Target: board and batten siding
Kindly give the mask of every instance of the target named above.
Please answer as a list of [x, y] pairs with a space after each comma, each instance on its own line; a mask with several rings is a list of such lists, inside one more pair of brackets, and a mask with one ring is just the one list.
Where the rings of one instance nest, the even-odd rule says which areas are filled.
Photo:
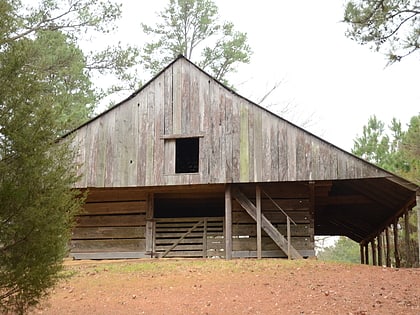
[[[100, 116], [74, 131], [71, 140], [78, 149], [77, 160], [81, 177], [76, 187], [122, 187], [254, 182], [264, 182], [342, 179], [387, 176], [379, 170], [286, 121], [229, 90], [185, 59], [179, 58], [140, 90], [137, 94]], [[175, 174], [175, 153], [176, 139], [182, 137], [199, 137], [199, 173]]]

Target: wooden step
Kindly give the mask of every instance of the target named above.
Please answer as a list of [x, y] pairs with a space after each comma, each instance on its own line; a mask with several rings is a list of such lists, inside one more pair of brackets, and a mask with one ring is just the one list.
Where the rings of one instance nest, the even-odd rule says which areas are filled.
[[[288, 241], [271, 223], [262, 213], [261, 215], [261, 224], [262, 228], [279, 247], [282, 250], [287, 254], [288, 250]], [[257, 210], [255, 206], [237, 187], [232, 189], [232, 195], [238, 202], [247, 213], [257, 222]], [[303, 258], [296, 249], [292, 246], [290, 246], [290, 255], [292, 259], [301, 259]]]

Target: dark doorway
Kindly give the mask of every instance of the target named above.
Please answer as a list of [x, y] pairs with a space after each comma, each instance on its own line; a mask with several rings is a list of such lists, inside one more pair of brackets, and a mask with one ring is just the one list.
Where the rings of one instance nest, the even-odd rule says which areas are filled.
[[181, 194], [177, 196], [156, 196], [154, 203], [154, 216], [157, 218], [170, 218], [193, 217], [217, 217], [224, 216], [224, 198], [220, 197], [200, 195], [193, 196], [195, 195], [184, 196]]

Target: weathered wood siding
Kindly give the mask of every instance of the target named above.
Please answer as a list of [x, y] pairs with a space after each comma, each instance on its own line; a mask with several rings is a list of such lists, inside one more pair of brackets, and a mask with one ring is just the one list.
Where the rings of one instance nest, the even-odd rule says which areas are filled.
[[122, 258], [133, 258], [146, 256], [146, 235], [145, 237], [146, 220], [147, 194], [138, 192], [122, 191], [116, 194], [115, 192], [112, 193], [105, 191], [93, 191], [88, 194], [88, 202], [85, 204], [83, 213], [77, 217], [77, 225], [73, 230], [70, 245], [70, 255], [77, 258], [117, 258], [119, 255]]
[[[93, 120], [75, 131], [74, 143], [79, 148], [77, 162], [80, 166], [81, 178], [76, 187], [117, 187], [179, 185], [218, 183], [261, 182], [311, 180], [342, 179], [385, 176], [381, 171], [312, 135], [248, 101], [227, 89], [197, 68], [187, 60], [180, 58], [144, 87], [134, 96], [113, 109]], [[180, 137], [199, 137], [199, 173], [175, 174], [175, 139]]]

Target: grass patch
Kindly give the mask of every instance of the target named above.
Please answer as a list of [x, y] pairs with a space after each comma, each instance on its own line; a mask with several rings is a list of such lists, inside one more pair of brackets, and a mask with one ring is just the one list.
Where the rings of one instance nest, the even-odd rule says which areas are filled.
[[135, 261], [131, 262], [129, 261], [119, 262], [119, 261], [94, 264], [90, 263], [85, 265], [83, 264], [67, 267], [65, 273], [70, 277], [78, 274], [107, 272], [121, 274], [143, 274], [152, 275], [157, 274], [161, 275], [164, 274], [188, 272], [199, 272], [203, 273], [218, 272], [228, 273], [255, 272], [260, 272], [272, 270], [286, 270], [303, 267], [313, 263], [313, 261], [307, 260], [264, 259], [260, 260], [254, 259], [236, 259], [228, 261], [220, 259], [158, 259], [154, 260]]

